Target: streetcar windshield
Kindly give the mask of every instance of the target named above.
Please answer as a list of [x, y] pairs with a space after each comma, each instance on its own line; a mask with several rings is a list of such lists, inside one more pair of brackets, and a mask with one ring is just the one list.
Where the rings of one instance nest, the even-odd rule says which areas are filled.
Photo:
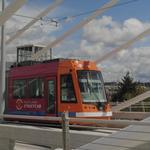
[[79, 84], [80, 88], [81, 95], [83, 99], [83, 102], [106, 102], [106, 97], [104, 87], [102, 76], [101, 72], [99, 71], [89, 71], [79, 70], [81, 71], [77, 71]]

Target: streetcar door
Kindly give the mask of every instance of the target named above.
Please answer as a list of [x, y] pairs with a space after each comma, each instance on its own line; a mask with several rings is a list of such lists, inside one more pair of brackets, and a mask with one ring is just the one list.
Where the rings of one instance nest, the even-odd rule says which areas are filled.
[[56, 89], [55, 91], [56, 87], [56, 83], [55, 78], [52, 78], [48, 79], [47, 85], [47, 89], [48, 93], [47, 92], [48, 96], [47, 94], [48, 100], [48, 109], [47, 107], [48, 114], [54, 114], [52, 115], [56, 114]]

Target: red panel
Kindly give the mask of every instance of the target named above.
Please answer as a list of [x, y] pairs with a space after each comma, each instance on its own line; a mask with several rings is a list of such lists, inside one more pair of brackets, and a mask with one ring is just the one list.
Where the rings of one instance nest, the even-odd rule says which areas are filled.
[[47, 105], [46, 101], [45, 99], [35, 100], [29, 99], [27, 100], [23, 99], [19, 99], [15, 100], [10, 100], [8, 104], [9, 111], [34, 111], [34, 112], [36, 111], [41, 112], [46, 111]]
[[50, 62], [52, 63], [48, 63], [36, 64], [31, 66], [27, 66], [17, 67], [11, 68], [10, 72], [9, 70], [9, 74], [8, 76], [12, 78], [15, 77], [13, 78], [17, 77], [21, 77], [22, 78], [31, 76], [36, 77], [37, 75], [37, 77], [46, 75], [55, 74], [57, 73], [57, 64], [59, 63], [55, 62]]

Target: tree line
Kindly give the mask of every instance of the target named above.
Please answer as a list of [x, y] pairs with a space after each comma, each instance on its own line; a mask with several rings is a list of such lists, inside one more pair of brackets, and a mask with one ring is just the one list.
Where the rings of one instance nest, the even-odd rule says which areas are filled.
[[[116, 102], [116, 101], [121, 102], [132, 98], [140, 94], [141, 94], [146, 91], [146, 87], [144, 86], [139, 82], [134, 81], [133, 76], [132, 78], [129, 72], [126, 73], [126, 74], [121, 80], [118, 84], [118, 88], [116, 93], [114, 93], [111, 97], [111, 101]], [[148, 85], [145, 86], [149, 86], [150, 88], [149, 84], [147, 83]]]

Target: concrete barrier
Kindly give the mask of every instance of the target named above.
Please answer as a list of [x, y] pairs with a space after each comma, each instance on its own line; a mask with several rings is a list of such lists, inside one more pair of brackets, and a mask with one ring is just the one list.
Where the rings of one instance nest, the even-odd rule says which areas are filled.
[[[118, 125], [122, 126], [135, 125], [141, 126], [143, 128], [147, 127], [145, 126], [150, 126], [150, 122], [133, 121], [125, 120], [105, 120], [93, 119], [87, 118], [89, 119], [77, 118], [70, 118], [66, 116], [68, 115], [64, 115], [62, 118], [58, 117], [38, 117], [38, 120], [44, 120], [44, 119], [48, 120], [52, 120], [56, 119], [57, 121], [61, 119], [61, 120], [63, 124], [62, 129], [51, 128], [45, 127], [38, 127], [22, 125], [20, 125], [0, 124], [0, 150], [13, 150], [15, 142], [18, 141], [25, 143], [36, 145], [49, 147], [50, 149], [54, 149], [60, 147], [60, 148], [64, 147], [64, 150], [69, 150], [80, 146], [81, 145], [88, 143], [99, 138], [100, 138], [101, 135], [93, 135], [90, 133], [86, 134], [82, 134], [80, 130], [77, 134], [75, 131], [69, 130], [69, 120], [70, 122], [83, 123], [92, 123], [98, 125]], [[31, 116], [24, 116], [24, 119], [30, 118], [34, 119], [32, 121], [37, 119], [37, 117]], [[6, 115], [1, 116], [1, 118], [6, 117]], [[15, 116], [8, 116], [12, 118]], [[20, 117], [22, 116], [17, 116]]]
[[53, 148], [57, 146], [60, 147], [62, 147], [62, 131], [61, 129], [47, 128], [35, 127], [31, 126], [13, 125], [0, 124], [0, 149], [3, 150], [13, 150], [15, 142], [17, 141], [21, 141], [25, 143], [37, 145], [44, 146], [46, 146], [50, 148]]

